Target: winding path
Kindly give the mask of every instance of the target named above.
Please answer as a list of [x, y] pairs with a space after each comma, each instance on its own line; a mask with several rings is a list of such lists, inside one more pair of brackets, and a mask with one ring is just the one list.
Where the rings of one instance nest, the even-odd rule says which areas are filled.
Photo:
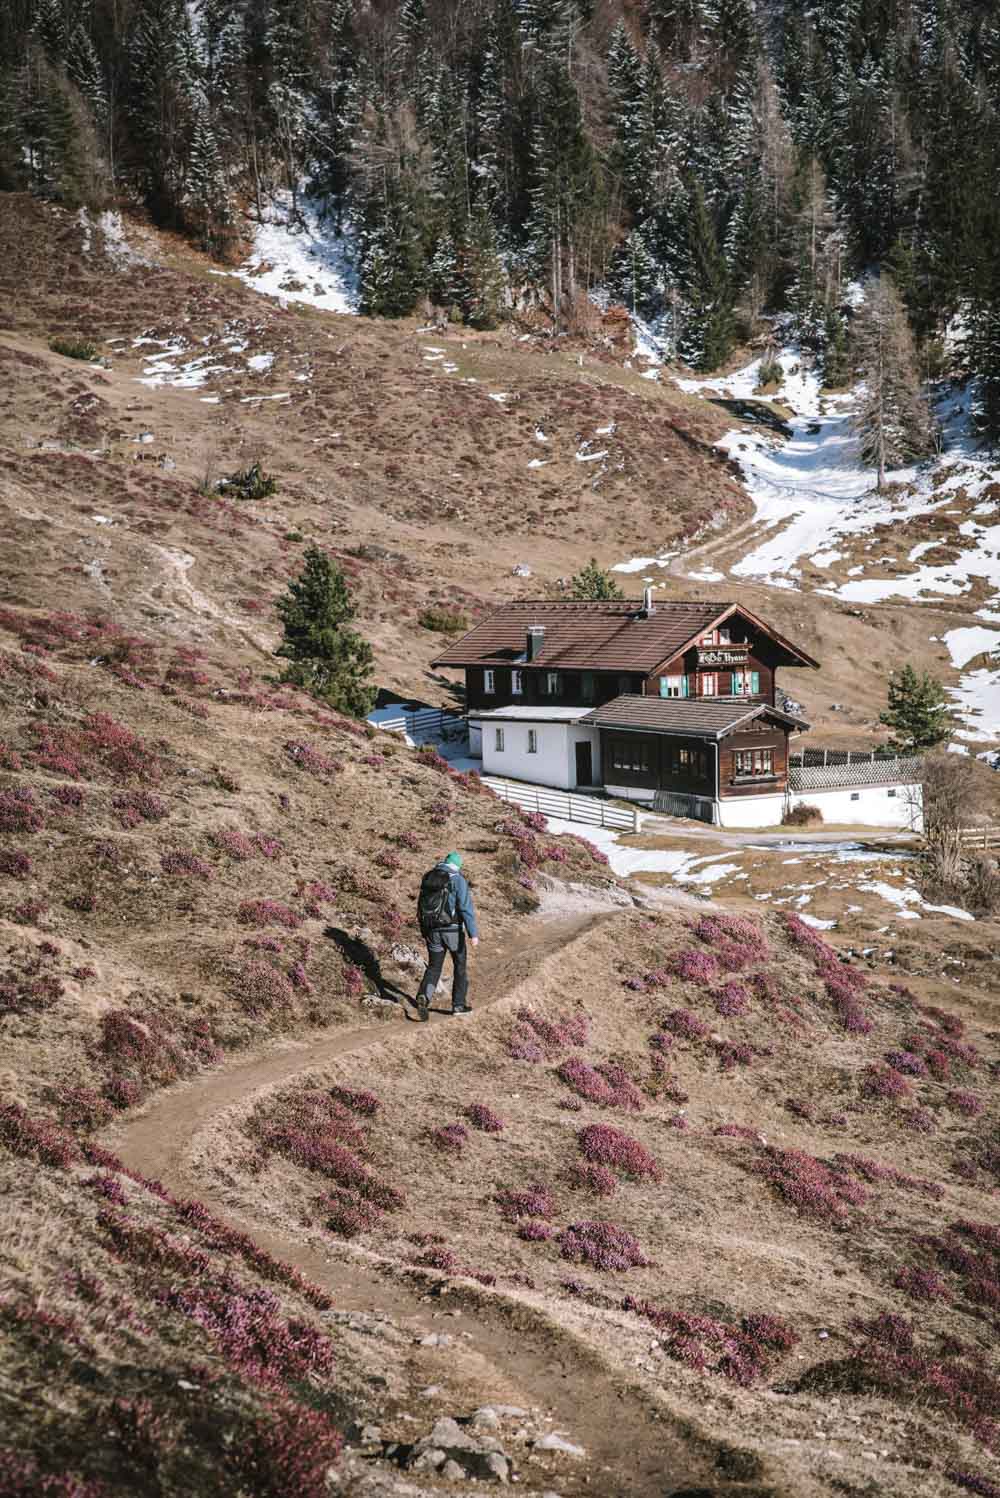
[[[386, 1314], [413, 1335], [411, 1378], [443, 1385], [456, 1411], [490, 1400], [528, 1404], [554, 1418], [553, 1427], [586, 1447], [587, 1462], [568, 1462], [558, 1481], [561, 1494], [601, 1494], [618, 1498], [654, 1498], [691, 1493], [703, 1498], [742, 1491], [739, 1486], [717, 1485], [711, 1444], [673, 1422], [666, 1407], [629, 1381], [625, 1369], [613, 1370], [587, 1342], [514, 1294], [464, 1285], [448, 1302], [464, 1307], [462, 1326], [471, 1334], [446, 1365], [439, 1350], [423, 1348], [420, 1338], [443, 1327], [420, 1277], [400, 1274], [398, 1264], [346, 1248], [328, 1254], [282, 1228], [237, 1218], [211, 1177], [200, 1175], [195, 1163], [199, 1138], [230, 1108], [242, 1107], [257, 1093], [365, 1048], [419, 1045], [428, 1032], [418, 1023], [400, 1020], [344, 1030], [317, 1032], [302, 1041], [276, 1043], [162, 1093], [144, 1112], [108, 1131], [102, 1140], [130, 1166], [164, 1183], [174, 1194], [201, 1199], [220, 1219], [251, 1234], [265, 1250], [293, 1265], [336, 1297], [339, 1310]], [[473, 982], [477, 1010], [513, 997], [527, 977], [609, 916], [591, 911], [568, 918], [530, 921], [505, 946], [483, 942], [474, 957]], [[469, 1020], [455, 1022], [435, 1013], [431, 1023], [452, 1025], [458, 1043]]]

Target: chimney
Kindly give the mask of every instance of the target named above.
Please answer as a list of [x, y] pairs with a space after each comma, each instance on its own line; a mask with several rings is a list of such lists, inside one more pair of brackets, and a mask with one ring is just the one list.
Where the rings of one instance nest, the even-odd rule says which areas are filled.
[[544, 647], [545, 631], [544, 626], [529, 626], [526, 642], [526, 658], [528, 662], [535, 660], [541, 653]]
[[652, 615], [655, 611], [655, 607], [653, 599], [653, 590], [651, 586], [647, 586], [644, 590], [643, 597], [643, 607], [642, 612], [647, 617]]

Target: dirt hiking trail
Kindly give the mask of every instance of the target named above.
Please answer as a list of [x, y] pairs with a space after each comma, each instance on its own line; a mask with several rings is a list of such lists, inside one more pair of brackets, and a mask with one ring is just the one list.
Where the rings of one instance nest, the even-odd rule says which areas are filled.
[[[340, 1257], [329, 1256], [290, 1232], [236, 1217], [212, 1178], [197, 1171], [198, 1142], [229, 1108], [244, 1107], [251, 1097], [356, 1051], [419, 1045], [429, 1030], [414, 1019], [402, 1018], [269, 1046], [164, 1092], [140, 1115], [106, 1132], [102, 1141], [133, 1168], [162, 1182], [173, 1194], [202, 1200], [219, 1219], [252, 1235], [271, 1254], [290, 1263], [336, 1298], [338, 1311], [391, 1319], [414, 1338], [408, 1372], [414, 1392], [424, 1384], [440, 1385], [456, 1409], [472, 1409], [486, 1401], [529, 1405], [553, 1417], [552, 1427], [586, 1448], [587, 1461], [566, 1460], [558, 1475], [559, 1495], [600, 1494], [607, 1498], [714, 1498], [723, 1494], [778, 1495], [777, 1489], [719, 1482], [719, 1455], [708, 1441], [673, 1420], [668, 1410], [604, 1361], [598, 1352], [542, 1311], [507, 1292], [463, 1283], [442, 1295], [432, 1282], [440, 1276], [401, 1272], [397, 1263], [344, 1246]], [[514, 997], [527, 977], [610, 915], [591, 911], [568, 918], [535, 918], [502, 944], [482, 942], [470, 960], [472, 1015], [459, 1021], [441, 1012], [449, 1001], [438, 998], [430, 1023], [452, 1027], [457, 1047], [478, 1011]], [[454, 1337], [447, 1351], [422, 1345], [421, 1338], [446, 1330]]]

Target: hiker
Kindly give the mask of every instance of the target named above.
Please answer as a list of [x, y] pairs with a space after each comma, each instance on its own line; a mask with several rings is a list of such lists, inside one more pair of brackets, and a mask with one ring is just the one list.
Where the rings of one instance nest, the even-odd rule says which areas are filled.
[[458, 852], [451, 852], [423, 876], [418, 903], [418, 919], [428, 952], [428, 964], [418, 991], [417, 1004], [420, 1021], [428, 1021], [429, 1005], [441, 977], [446, 951], [451, 954], [453, 966], [452, 1015], [469, 1014], [466, 935], [474, 947], [478, 944], [478, 931], [475, 912], [467, 880], [461, 873], [462, 857]]

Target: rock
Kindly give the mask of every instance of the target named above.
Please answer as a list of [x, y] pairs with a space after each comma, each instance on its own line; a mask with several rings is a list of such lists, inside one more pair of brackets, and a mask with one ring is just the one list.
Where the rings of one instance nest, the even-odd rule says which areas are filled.
[[373, 1425], [366, 1425], [361, 1428], [359, 1438], [362, 1443], [370, 1443], [374, 1442], [381, 1443], [382, 1439], [381, 1428]]
[[452, 1417], [443, 1417], [436, 1421], [428, 1440], [436, 1446], [451, 1447], [466, 1447], [472, 1444], [469, 1436]]
[[530, 577], [532, 574], [530, 567], [523, 563], [517, 563], [512, 569], [512, 575], [519, 577]]
[[448, 1459], [440, 1470], [439, 1475], [446, 1480], [455, 1481], [461, 1481], [465, 1479], [466, 1475], [465, 1469], [452, 1459]]
[[506, 1458], [500, 1453], [491, 1453], [485, 1458], [485, 1475], [502, 1484], [507, 1484], [509, 1477], [509, 1464]]
[[413, 947], [405, 944], [398, 944], [390, 950], [390, 957], [399, 965], [405, 967], [412, 967], [424, 965], [425, 957]]
[[470, 1424], [477, 1429], [497, 1430], [500, 1425], [500, 1420], [496, 1411], [490, 1407], [483, 1407], [475, 1412], [471, 1419]]
[[411, 1470], [418, 1471], [436, 1471], [441, 1468], [447, 1459], [447, 1454], [442, 1450], [431, 1447], [417, 1455], [411, 1463]]
[[176, 469], [177, 465], [175, 461], [167, 455], [163, 455], [160, 460], [160, 468], [167, 471], [172, 471]]
[[442, 1386], [432, 1384], [419, 1391], [421, 1397], [426, 1398], [432, 1398], [438, 1396], [442, 1391]]
[[576, 1457], [582, 1457], [586, 1454], [584, 1448], [568, 1441], [553, 1431], [535, 1441], [535, 1449], [541, 1451], [555, 1451]]
[[501, 1405], [497, 1405], [484, 1407], [493, 1410], [500, 1418], [519, 1419], [527, 1418], [527, 1411], [520, 1407], [509, 1405]]
[[151, 445], [155, 439], [155, 434], [149, 431], [144, 431], [137, 434], [133, 441], [140, 445]]
[[447, 1347], [451, 1345], [454, 1339], [450, 1334], [440, 1333], [430, 1333], [419, 1340], [419, 1345], [432, 1348]]

